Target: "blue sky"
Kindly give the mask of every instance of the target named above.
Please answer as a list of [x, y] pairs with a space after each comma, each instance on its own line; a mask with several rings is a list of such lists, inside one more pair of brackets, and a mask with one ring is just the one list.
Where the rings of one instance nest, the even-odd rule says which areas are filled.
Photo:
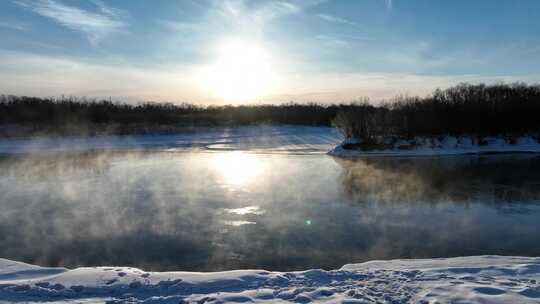
[[374, 99], [389, 98], [397, 94], [424, 95], [438, 87], [446, 87], [461, 82], [540, 81], [540, 1], [486, 0], [357, 0], [242, 1], [102, 0], [4, 0], [0, 5], [0, 92], [6, 94], [49, 96], [70, 95], [97, 97], [111, 97], [128, 100], [183, 101], [208, 104], [215, 103], [299, 101], [337, 102], [354, 100], [364, 96]]

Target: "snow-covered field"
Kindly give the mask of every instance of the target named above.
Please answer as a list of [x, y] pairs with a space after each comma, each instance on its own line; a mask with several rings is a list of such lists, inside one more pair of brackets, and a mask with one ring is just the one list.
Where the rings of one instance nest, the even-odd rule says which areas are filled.
[[87, 137], [64, 137], [21, 139], [0, 139], [0, 153], [23, 153], [104, 150], [148, 149], [157, 150], [190, 150], [225, 151], [239, 150], [266, 153], [326, 153], [343, 139], [334, 128], [322, 127], [296, 126], [247, 126], [245, 127], [215, 128], [199, 128], [190, 132], [166, 135], [103, 136]]
[[231, 303], [248, 302], [281, 303], [288, 302], [305, 303], [309, 302], [326, 303], [540, 303], [540, 258], [487, 256], [442, 259], [374, 261], [360, 264], [349, 264], [336, 271], [312, 270], [297, 272], [272, 272], [261, 270], [243, 270], [209, 273], [181, 272], [147, 272], [136, 268], [120, 267], [97, 267], [72, 269], [40, 267], [0, 258], [0, 302], [21, 302], [70, 301], [82, 303], [106, 302], [113, 303]]
[[343, 147], [349, 144], [356, 144], [358, 141], [347, 139], [332, 149], [329, 153], [331, 155], [351, 158], [369, 156], [423, 156], [446, 155], [484, 154], [495, 153], [540, 153], [540, 144], [536, 139], [531, 136], [524, 136], [516, 138], [514, 143], [508, 143], [502, 136], [496, 137], [488, 137], [484, 138], [482, 143], [479, 143], [477, 138], [469, 136], [458, 137], [450, 136], [446, 136], [442, 138], [427, 138], [421, 137], [410, 140], [399, 140], [392, 144], [392, 148], [380, 150], [363, 151], [358, 149], [347, 149]]

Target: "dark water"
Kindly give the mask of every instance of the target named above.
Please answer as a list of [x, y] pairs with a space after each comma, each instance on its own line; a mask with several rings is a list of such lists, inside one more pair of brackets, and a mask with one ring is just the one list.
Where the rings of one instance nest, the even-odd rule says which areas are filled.
[[49, 266], [129, 265], [152, 270], [191, 270], [204, 271], [243, 268], [263, 268], [273, 270], [291, 270], [311, 268], [338, 268], [344, 264], [376, 259], [442, 257], [487, 254], [539, 256], [540, 249], [540, 157], [532, 155], [398, 159], [342, 160], [323, 155], [262, 155], [237, 152], [213, 153], [135, 153], [131, 152], [97, 153], [8, 157], [0, 157], [0, 257]]

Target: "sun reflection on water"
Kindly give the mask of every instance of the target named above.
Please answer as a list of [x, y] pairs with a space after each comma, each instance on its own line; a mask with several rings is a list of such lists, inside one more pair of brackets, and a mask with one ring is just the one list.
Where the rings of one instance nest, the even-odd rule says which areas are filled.
[[251, 182], [256, 178], [257, 178], [261, 171], [261, 163], [256, 155], [239, 151], [233, 151], [235, 152], [222, 153], [216, 154], [214, 160], [213, 164], [216, 169], [223, 177], [225, 184], [234, 185], [244, 185]]
[[255, 225], [256, 223], [256, 222], [240, 220], [236, 220], [234, 221], [224, 221], [224, 224], [227, 225], [231, 226], [238, 227], [246, 225]]
[[232, 209], [225, 209], [226, 212], [231, 214], [242, 215], [252, 214], [255, 215], [261, 215], [265, 213], [265, 210], [262, 209], [258, 206], [249, 206], [245, 207]]

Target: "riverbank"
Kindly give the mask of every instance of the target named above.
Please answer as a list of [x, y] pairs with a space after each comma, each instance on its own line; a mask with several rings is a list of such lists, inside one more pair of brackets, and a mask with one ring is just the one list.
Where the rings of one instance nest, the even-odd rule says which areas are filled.
[[384, 139], [379, 141], [375, 144], [372, 143], [368, 144], [358, 140], [350, 139], [345, 140], [328, 152], [329, 155], [348, 158], [371, 156], [433, 156], [483, 154], [520, 153], [540, 153], [540, 143], [536, 136], [522, 136], [509, 139], [503, 136], [478, 137], [474, 136], [442, 136], [438, 137], [416, 137], [412, 139]]
[[261, 270], [241, 270], [207, 273], [185, 272], [147, 272], [141, 269], [126, 267], [90, 267], [71, 269], [41, 267], [0, 258], [0, 302], [56, 301], [127, 303], [207, 303], [272, 302], [365, 303], [537, 303], [540, 298], [540, 258], [491, 256], [439, 259], [374, 261], [365, 263], [344, 265], [341, 269], [328, 271], [320, 270], [311, 270], [295, 272], [273, 272]]

